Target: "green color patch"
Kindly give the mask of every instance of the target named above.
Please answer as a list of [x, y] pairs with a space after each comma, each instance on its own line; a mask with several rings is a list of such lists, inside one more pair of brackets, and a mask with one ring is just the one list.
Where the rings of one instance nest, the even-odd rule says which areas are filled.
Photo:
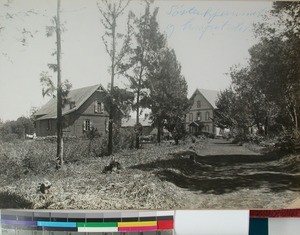
[[117, 222], [85, 222], [87, 223], [81, 222], [77, 222], [77, 227], [117, 227]]

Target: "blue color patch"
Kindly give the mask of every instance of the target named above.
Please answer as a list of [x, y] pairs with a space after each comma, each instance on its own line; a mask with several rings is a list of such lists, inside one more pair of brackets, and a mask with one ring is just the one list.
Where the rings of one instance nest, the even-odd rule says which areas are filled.
[[250, 218], [249, 233], [249, 235], [268, 235], [268, 218]]
[[37, 221], [37, 226], [48, 227], [58, 227], [73, 228], [75, 227], [76, 229], [76, 222], [51, 222], [41, 221]]

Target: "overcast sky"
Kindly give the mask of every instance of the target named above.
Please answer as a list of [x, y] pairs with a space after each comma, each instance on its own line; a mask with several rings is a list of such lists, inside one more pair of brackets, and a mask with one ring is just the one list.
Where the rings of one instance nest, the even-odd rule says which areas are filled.
[[[248, 57], [248, 49], [256, 42], [252, 30], [252, 24], [261, 20], [261, 15], [270, 10], [272, 2], [267, 1], [157, 1], [153, 5], [159, 7], [158, 19], [161, 31], [165, 33], [168, 39], [168, 45], [175, 49], [176, 55], [182, 66], [182, 72], [188, 83], [189, 96], [198, 88], [221, 90], [227, 88], [231, 81], [227, 74], [232, 66], [239, 63], [244, 64]], [[50, 55], [55, 49], [55, 37], [47, 38], [45, 34], [45, 27], [50, 25], [56, 9], [56, 0], [14, 0], [9, 8], [2, 6], [7, 0], [0, 0], [0, 27], [4, 27], [0, 32], [0, 120], [13, 120], [23, 115], [28, 116], [31, 107], [39, 107], [47, 102], [48, 98], [43, 98], [39, 79], [41, 71], [47, 71], [47, 63], [55, 63], [55, 58]], [[62, 69], [63, 79], [68, 79], [73, 85], [73, 89], [101, 83], [106, 88], [110, 78], [108, 71], [109, 59], [101, 39], [103, 28], [99, 21], [100, 15], [95, 0], [62, 0], [62, 10], [61, 17], [66, 29], [62, 37]], [[28, 36], [27, 45], [23, 46], [21, 42], [23, 28], [28, 29], [33, 33], [33, 37]], [[141, 2], [133, 0], [127, 8], [138, 13], [142, 8]], [[127, 81], [123, 78], [118, 78], [118, 83], [126, 85]], [[34, 9], [34, 13], [25, 14], [29, 9]], [[121, 21], [126, 22], [126, 13]], [[125, 27], [120, 23], [120, 30]]]

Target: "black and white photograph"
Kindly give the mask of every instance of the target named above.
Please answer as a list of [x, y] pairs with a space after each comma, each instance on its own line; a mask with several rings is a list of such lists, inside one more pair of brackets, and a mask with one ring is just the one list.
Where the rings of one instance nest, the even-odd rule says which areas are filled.
[[0, 209], [47, 209], [51, 210], [74, 209], [78, 210], [171, 209], [268, 209], [300, 207], [300, 1], [203, 1], [147, 0], [0, 0]]

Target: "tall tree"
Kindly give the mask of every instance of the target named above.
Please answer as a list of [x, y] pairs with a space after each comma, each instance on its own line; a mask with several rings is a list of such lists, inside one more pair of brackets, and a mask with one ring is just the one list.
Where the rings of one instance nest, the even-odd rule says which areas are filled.
[[57, 160], [57, 168], [63, 167], [63, 130], [62, 111], [62, 91], [61, 70], [61, 31], [60, 16], [60, 12], [61, 0], [57, 0], [57, 15], [55, 19], [56, 32], [57, 58]]
[[128, 64], [123, 65], [131, 68], [124, 74], [130, 81], [131, 88], [134, 92], [136, 97], [136, 101], [133, 107], [136, 112], [136, 136], [135, 147], [138, 149], [140, 145], [139, 143], [140, 131], [140, 120], [141, 100], [147, 94], [145, 90], [146, 88], [144, 83], [149, 73], [149, 70], [153, 61], [155, 61], [158, 56], [161, 49], [165, 47], [166, 41], [163, 35], [159, 32], [159, 28], [157, 20], [158, 8], [153, 9], [155, 10], [151, 14], [151, 2], [144, 0], [145, 6], [144, 14], [142, 16], [138, 17], [132, 13], [131, 16], [133, 20], [135, 30], [133, 30], [133, 34], [134, 42], [135, 47], [131, 51], [131, 55]]
[[61, 0], [57, 0], [57, 9], [56, 16], [53, 18], [54, 26], [50, 26], [46, 27], [47, 32], [46, 33], [47, 36], [51, 36], [55, 31], [56, 39], [56, 51], [52, 54], [56, 56], [56, 64], [48, 64], [48, 67], [57, 73], [57, 86], [55, 86], [51, 79], [51, 76], [46, 72], [41, 73], [41, 82], [43, 86], [43, 96], [47, 95], [51, 96], [56, 97], [57, 101], [57, 147], [56, 164], [56, 168], [58, 169], [63, 167], [63, 121], [62, 110], [64, 106], [67, 102], [67, 96], [72, 86], [67, 79], [62, 83], [61, 66], [61, 40], [62, 26], [60, 20]]
[[[120, 0], [116, 2], [114, 1], [102, 0], [102, 4], [98, 3], [98, 8], [102, 17], [101, 22], [105, 30], [105, 34], [101, 37], [105, 46], [107, 52], [111, 60], [110, 71], [111, 75], [110, 90], [110, 97], [111, 101], [110, 104], [114, 103], [113, 97], [114, 89], [115, 76], [123, 72], [124, 72], [122, 65], [122, 60], [127, 56], [130, 44], [130, 33], [129, 22], [128, 25], [128, 29], [126, 34], [118, 33], [117, 26], [117, 22], [123, 14], [125, 10], [129, 3], [129, 1], [124, 2]], [[114, 109], [115, 105], [111, 105], [109, 112], [109, 122], [108, 145], [108, 155], [111, 155], [113, 150], [113, 131]], [[121, 39], [123, 42], [121, 49], [117, 47]]]
[[[234, 67], [231, 72], [232, 84], [233, 90], [229, 92], [224, 92], [221, 96], [218, 103], [218, 117], [221, 122], [234, 126], [256, 124], [258, 128], [263, 125], [266, 135], [269, 128], [274, 127], [278, 130], [287, 130], [297, 134], [299, 136], [300, 88], [300, 53], [299, 49], [300, 45], [300, 37], [299, 39], [300, 25], [299, 21], [300, 15], [300, 2], [275, 2], [271, 13], [263, 22], [255, 26], [255, 31], [256, 35], [259, 39], [258, 43], [249, 49], [250, 58], [248, 63], [245, 67], [241, 68]], [[236, 116], [237, 110], [240, 115]]]
[[[299, 49], [300, 45], [300, 2], [274, 2], [270, 16], [262, 23], [256, 26], [255, 31], [260, 38], [260, 43], [256, 45], [250, 50], [251, 58], [250, 64], [257, 76], [258, 83], [264, 91], [268, 99], [276, 103], [282, 110], [284, 112], [288, 114], [293, 131], [299, 132], [300, 92], [300, 53]], [[270, 89], [266, 90], [266, 85], [270, 85]]]
[[152, 63], [152, 69], [149, 70], [149, 76], [146, 82], [149, 92], [148, 96], [144, 100], [148, 103], [152, 113], [152, 119], [158, 131], [157, 138], [158, 143], [160, 144], [163, 127], [166, 127], [170, 132], [174, 134], [175, 140], [177, 145], [180, 135], [177, 133], [182, 132], [182, 125], [184, 121], [185, 115], [189, 107], [189, 102], [187, 96], [187, 83], [181, 73], [181, 67], [176, 57], [175, 51], [167, 48], [160, 52], [159, 57], [156, 59], [156, 63]]

